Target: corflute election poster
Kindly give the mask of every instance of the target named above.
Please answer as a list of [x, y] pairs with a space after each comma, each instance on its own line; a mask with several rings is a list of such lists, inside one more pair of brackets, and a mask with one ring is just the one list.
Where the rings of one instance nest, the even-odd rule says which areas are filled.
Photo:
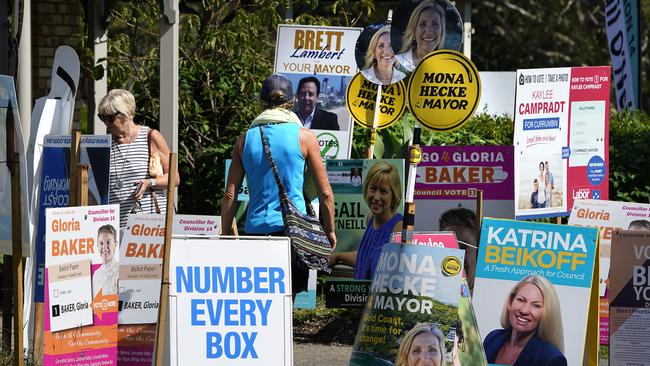
[[420, 245], [389, 243], [383, 246], [377, 267], [372, 282], [369, 298], [358, 329], [351, 358], [349, 365], [405, 365], [414, 353], [421, 352], [423, 357], [438, 365], [451, 365], [451, 357], [458, 317], [458, 309], [464, 254], [461, 250]]
[[416, 230], [428, 230], [437, 229], [440, 216], [446, 211], [459, 207], [464, 207], [476, 212], [478, 190], [483, 191], [483, 216], [514, 219], [514, 151], [512, 146], [422, 146], [422, 159], [418, 164], [414, 195], [417, 209], [415, 220]]
[[71, 366], [83, 364], [116, 365], [117, 357], [117, 317], [118, 303], [117, 299], [119, 258], [117, 254], [118, 249], [119, 205], [114, 205], [60, 208], [50, 208], [46, 210], [45, 266], [44, 341], [44, 365], [64, 365]]
[[[44, 239], [46, 230], [45, 219], [45, 209], [53, 207], [63, 207], [68, 206], [69, 174], [71, 135], [47, 135], [44, 142], [43, 163], [39, 194], [38, 195], [39, 203], [38, 207], [39, 211], [38, 221], [36, 225], [36, 234], [34, 238], [37, 270], [34, 298], [36, 302], [43, 302], [43, 274], [45, 258], [45, 246]], [[108, 203], [110, 153], [111, 135], [83, 135], [80, 141], [80, 162], [89, 164], [88, 179], [89, 205], [99, 205]]]
[[288, 77], [292, 84], [295, 97], [294, 111], [306, 127], [312, 129], [318, 140], [323, 159], [344, 159], [350, 156], [352, 129], [351, 119], [346, 107], [346, 90], [348, 84], [357, 71], [354, 51], [357, 38], [361, 32], [360, 28], [295, 25], [278, 25], [274, 71]]
[[576, 200], [567, 224], [571, 225], [593, 227], [600, 228], [600, 261], [599, 286], [600, 304], [599, 308], [600, 320], [600, 344], [608, 344], [609, 336], [608, 322], [609, 292], [607, 288], [608, 278], [610, 271], [610, 259], [612, 251], [611, 244], [613, 232], [618, 229], [650, 228], [650, 205], [640, 203], [592, 200]]
[[610, 306], [610, 333], [609, 362], [613, 365], [631, 366], [645, 364], [650, 358], [650, 341], [647, 336], [647, 330], [650, 325], [650, 284], [650, 226], [641, 230], [616, 231], [612, 238], [612, 249], [610, 280], [611, 299]]
[[159, 305], [163, 255], [164, 251], [165, 219], [165, 214], [141, 214], [129, 216], [120, 248], [119, 278], [118, 353], [119, 365], [134, 366], [151, 364]]
[[[474, 307], [487, 358], [490, 364], [503, 364], [508, 362], [526, 365], [532, 364], [547, 365], [582, 365], [592, 287], [593, 272], [597, 253], [598, 229], [485, 218], [483, 221], [474, 291]], [[523, 349], [515, 359], [505, 346], [512, 339], [530, 337]]]
[[[390, 197], [391, 208], [387, 208], [391, 217], [403, 213], [403, 192], [404, 160], [399, 159], [369, 160], [354, 159], [356, 160], [330, 160], [326, 162], [326, 167], [329, 181], [334, 193], [335, 203], [335, 228], [337, 239], [336, 255], [342, 255], [354, 254], [352, 262], [342, 260], [335, 264], [331, 276], [327, 279], [334, 282], [326, 284], [326, 306], [331, 307], [363, 307], [367, 299], [370, 275], [359, 275], [354, 281], [355, 270], [363, 255], [355, 255], [360, 249], [360, 244], [365, 235], [375, 235], [376, 229], [372, 230], [368, 225], [373, 225], [373, 218], [371, 209], [372, 197], [370, 186], [376, 184], [380, 190], [387, 193]], [[379, 255], [380, 246], [372, 246], [376, 249], [367, 251], [366, 257]]]
[[241, 237], [237, 239], [189, 238], [172, 240], [170, 270], [170, 346], [170, 365], [292, 365], [292, 323], [290, 251], [288, 238]]
[[569, 215], [574, 199], [608, 199], [609, 119], [610, 67], [574, 67], [569, 68], [527, 69], [517, 71], [514, 141], [515, 155], [515, 214], [518, 219]]

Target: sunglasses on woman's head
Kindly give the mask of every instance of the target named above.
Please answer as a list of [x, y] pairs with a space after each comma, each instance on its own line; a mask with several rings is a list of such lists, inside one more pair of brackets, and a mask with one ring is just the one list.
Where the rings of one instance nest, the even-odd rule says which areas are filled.
[[103, 123], [108, 124], [113, 124], [116, 118], [122, 112], [116, 112], [112, 115], [98, 114], [98, 117]]

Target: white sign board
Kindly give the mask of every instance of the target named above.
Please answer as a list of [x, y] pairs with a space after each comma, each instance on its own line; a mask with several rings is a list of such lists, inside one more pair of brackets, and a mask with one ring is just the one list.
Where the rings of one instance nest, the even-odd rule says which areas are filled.
[[120, 248], [119, 307], [118, 324], [147, 324], [157, 323], [160, 293], [160, 286], [162, 275], [162, 265], [164, 250], [165, 214], [141, 214], [139, 215], [130, 215], [127, 220], [127, 225]]
[[220, 364], [235, 365], [292, 365], [292, 324], [290, 250], [289, 238], [249, 238], [241, 237], [237, 239], [186, 239], [174, 238], [172, 242], [170, 268], [170, 365], [191, 365], [196, 366]]
[[[116, 265], [118, 260], [115, 256], [116, 238], [119, 214], [119, 205], [49, 208], [46, 212], [46, 308], [49, 313], [50, 332], [93, 324], [93, 298], [99, 300], [105, 295], [115, 294], [117, 281]], [[93, 269], [91, 281], [91, 264]]]
[[220, 234], [221, 230], [221, 220], [220, 216], [200, 215], [174, 215], [173, 220], [173, 227], [172, 231], [173, 235], [205, 235], [216, 236]]

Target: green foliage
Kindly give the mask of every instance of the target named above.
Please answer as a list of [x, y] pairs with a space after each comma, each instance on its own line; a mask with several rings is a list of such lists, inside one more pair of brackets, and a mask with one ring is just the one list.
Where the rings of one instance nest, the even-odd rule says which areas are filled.
[[[215, 214], [223, 193], [225, 177], [225, 162], [231, 155], [234, 142], [259, 111], [257, 96], [264, 78], [272, 73], [277, 27], [289, 13], [288, 6], [298, 15], [295, 21], [301, 24], [311, 24], [351, 26], [359, 22], [367, 22], [374, 13], [374, 1], [338, 1], [322, 3], [315, 0], [287, 1], [256, 0], [247, 2], [216, 0], [190, 1], [180, 1], [179, 62], [179, 168], [182, 182], [179, 191], [179, 211], [198, 214]], [[129, 1], [115, 1], [112, 6], [108, 32], [109, 40], [108, 68], [109, 88], [128, 88], [135, 95], [138, 112], [135, 121], [158, 129], [159, 99], [159, 6], [156, 0], [142, 0], [136, 3]], [[85, 65], [84, 69], [91, 73], [95, 65]]]
[[[433, 132], [421, 126], [421, 133], [420, 144], [426, 146], [467, 145], [511, 145], [513, 134], [513, 122], [508, 116], [492, 116], [486, 113], [475, 114], [463, 127], [451, 132]], [[402, 118], [389, 127], [379, 131], [374, 153], [375, 158], [406, 158], [408, 145], [413, 135], [415, 120], [411, 113], [407, 111]], [[364, 153], [369, 143], [369, 130], [356, 127], [354, 133], [354, 143], [352, 151], [352, 158], [358, 158], [366, 157]]]
[[[180, 5], [179, 76], [179, 166], [182, 182], [179, 191], [180, 213], [217, 214], [225, 179], [225, 160], [230, 157], [233, 143], [259, 111], [257, 96], [263, 79], [272, 72], [277, 24], [284, 23], [360, 26], [386, 18], [387, 9], [394, 9], [398, 2], [353, 1], [345, 0], [323, 2], [315, 0], [283, 1], [260, 0], [246, 1], [204, 0], [181, 0]], [[512, 70], [517, 68], [558, 66], [608, 63], [603, 26], [604, 4], [591, 5], [585, 0], [549, 5], [530, 0], [525, 6], [490, 1], [473, 3], [475, 35], [473, 45], [475, 63], [481, 70]], [[136, 121], [155, 128], [159, 128], [159, 5], [157, 0], [126, 1], [112, 1], [108, 30], [109, 44], [108, 67], [109, 87], [130, 89], [136, 97], [138, 113]], [[647, 174], [642, 168], [641, 157], [647, 156], [648, 116], [636, 113], [611, 118], [611, 154], [610, 195], [612, 199], [648, 202]], [[460, 129], [446, 133], [433, 133], [423, 128], [420, 142], [425, 145], [474, 145], [511, 144], [513, 128], [510, 118], [479, 113]], [[406, 158], [408, 141], [413, 135], [414, 118], [408, 112], [392, 126], [377, 133], [375, 157]], [[364, 157], [370, 137], [367, 129], [356, 127], [351, 158]], [[87, 52], [81, 56], [85, 74], [96, 75], [98, 70], [92, 63], [92, 54]], [[642, 41], [647, 48], [647, 36]], [[646, 17], [649, 11], [642, 6]]]
[[610, 186], [610, 200], [650, 203], [650, 171], [647, 167], [648, 157], [650, 153], [650, 117], [641, 111], [613, 114], [610, 119], [610, 142], [610, 176], [609, 180]]

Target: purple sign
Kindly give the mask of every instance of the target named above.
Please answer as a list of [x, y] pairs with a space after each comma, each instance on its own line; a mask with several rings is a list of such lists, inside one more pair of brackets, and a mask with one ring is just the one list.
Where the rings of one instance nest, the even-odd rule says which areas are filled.
[[424, 146], [422, 150], [422, 159], [417, 168], [417, 177], [415, 187], [415, 200], [444, 200], [473, 198], [477, 196], [477, 190], [483, 190], [483, 200], [514, 200], [514, 150], [512, 146]]

